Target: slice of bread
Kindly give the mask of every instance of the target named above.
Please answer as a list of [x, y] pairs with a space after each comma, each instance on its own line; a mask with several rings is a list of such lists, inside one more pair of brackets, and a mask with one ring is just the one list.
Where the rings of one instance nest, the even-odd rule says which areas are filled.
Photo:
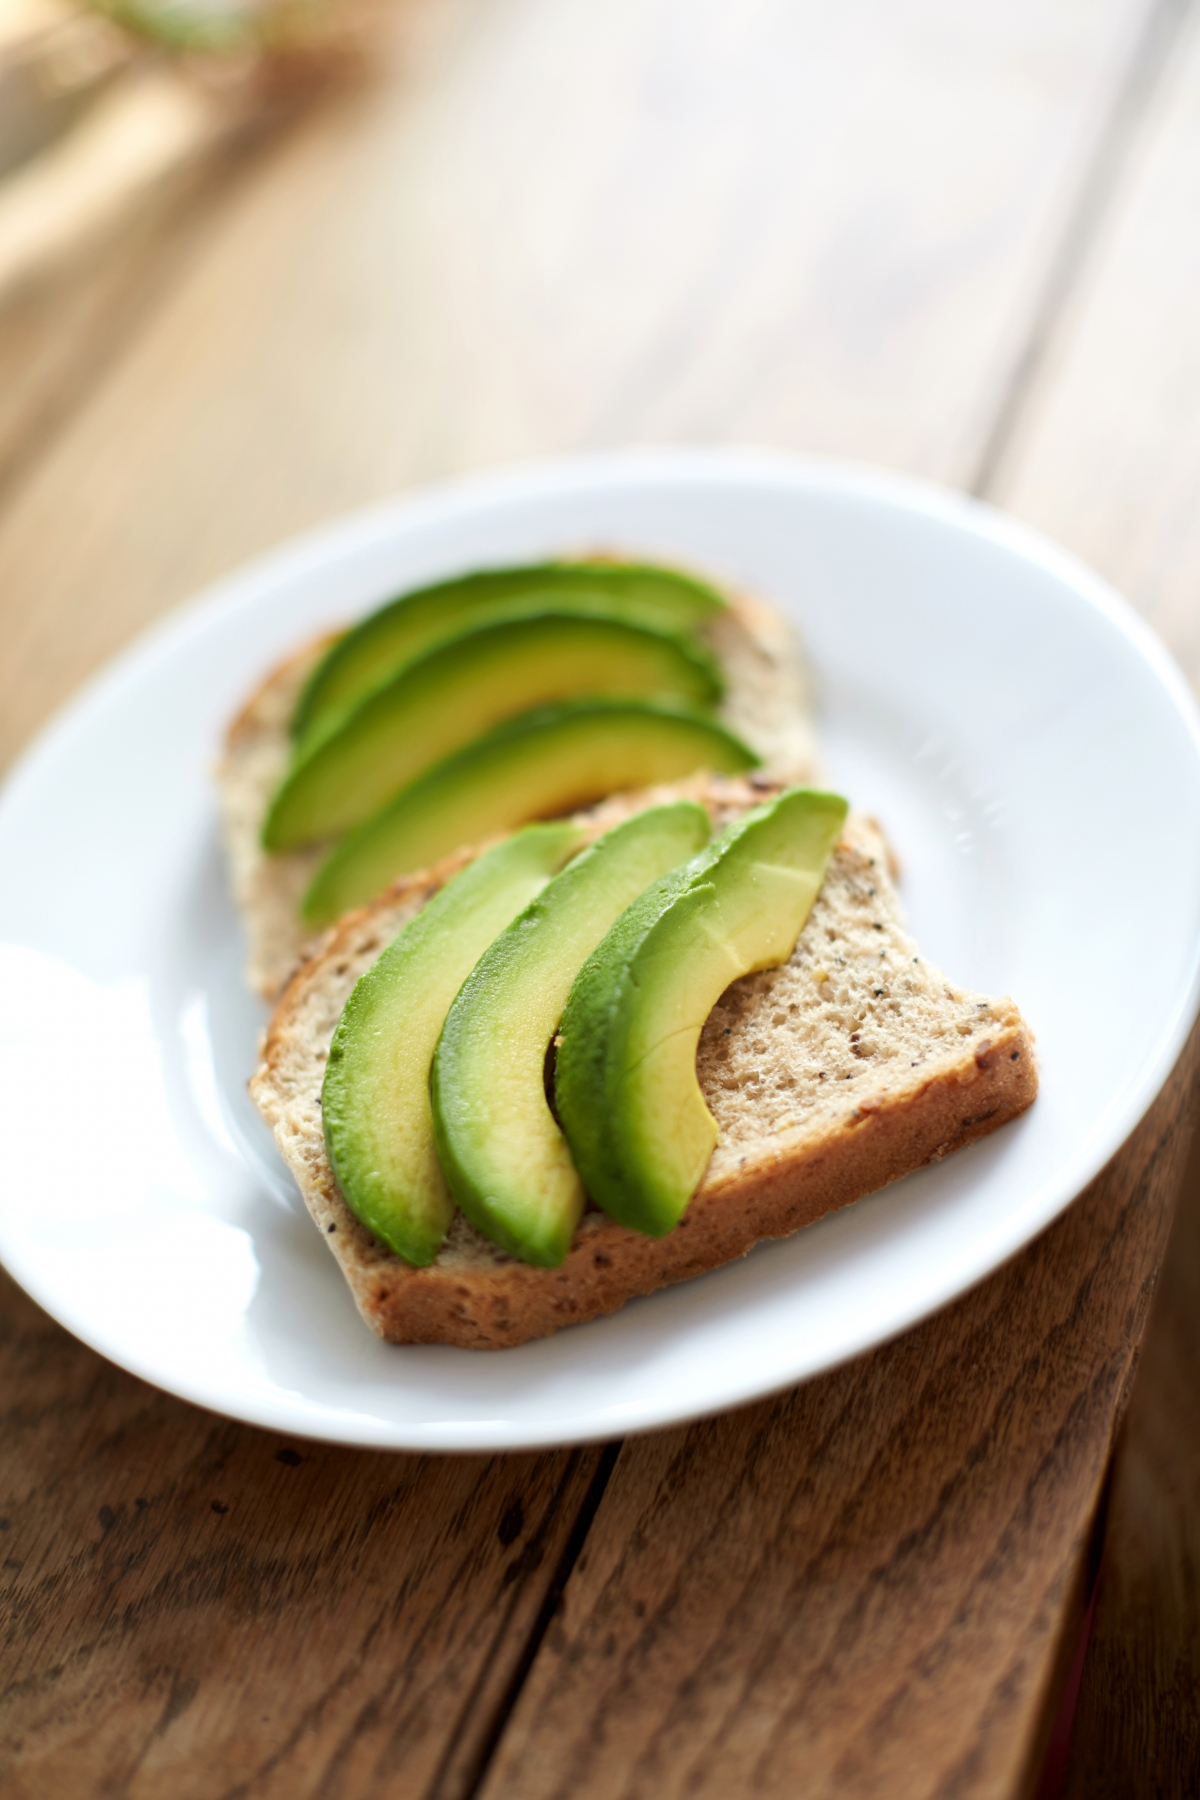
[[[307, 677], [332, 640], [328, 635], [303, 646], [269, 674], [230, 725], [217, 771], [224, 833], [234, 892], [248, 939], [247, 980], [264, 999], [275, 1000], [290, 974], [321, 940], [307, 933], [300, 919], [300, 901], [330, 846], [325, 843], [287, 854], [266, 854], [258, 837], [271, 798], [286, 768], [290, 749], [288, 722]], [[785, 781], [810, 781], [816, 770], [804, 667], [791, 626], [771, 608], [747, 596], [730, 596], [729, 611], [710, 620], [701, 633], [720, 661], [728, 686], [719, 716], [761, 756], [765, 768]]]
[[[251, 1090], [369, 1326], [387, 1341], [501, 1349], [613, 1311], [631, 1297], [715, 1268], [766, 1238], [780, 1237], [993, 1130], [1030, 1105], [1038, 1085], [1031, 1035], [1014, 1004], [957, 988], [922, 958], [904, 929], [883, 839], [872, 821], [851, 814], [811, 916], [787, 965], [735, 981], [707, 1020], [696, 1059], [700, 1084], [721, 1133], [703, 1182], [675, 1231], [657, 1240], [619, 1226], [598, 1210], [586, 1212], [566, 1261], [556, 1270], [535, 1269], [497, 1250], [458, 1215], [434, 1264], [414, 1269], [378, 1243], [345, 1206], [325, 1151], [320, 1092], [332, 1034], [351, 988], [401, 927], [465, 858], [396, 884], [379, 902], [341, 920], [318, 955], [293, 977], [271, 1022]], [[698, 778], [670, 789], [702, 799], [719, 827], [778, 785], [756, 778]], [[589, 819], [595, 833], [664, 791], [600, 807]]]

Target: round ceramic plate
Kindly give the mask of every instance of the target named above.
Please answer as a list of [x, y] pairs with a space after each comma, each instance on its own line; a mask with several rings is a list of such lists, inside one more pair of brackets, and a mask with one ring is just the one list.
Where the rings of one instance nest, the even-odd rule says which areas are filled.
[[[244, 570], [125, 654], [67, 710], [16, 770], [0, 803], [0, 1034], [6, 1173], [0, 1209], [0, 1258], [44, 1308], [92, 1347], [168, 1391], [243, 1420], [331, 1441], [426, 1449], [511, 1448], [618, 1435], [702, 1415], [797, 1381], [878, 1343], [959, 1294], [1031, 1239], [1079, 1192], [1133, 1129], [1169, 1073], [1197, 1009], [1200, 936], [1200, 729], [1188, 690], [1164, 650], [1120, 598], [1069, 557], [980, 505], [896, 479], [760, 455], [671, 453], [560, 463], [455, 485], [341, 522]], [[242, 986], [240, 930], [227, 894], [210, 771], [223, 724], [271, 661], [312, 630], [354, 616], [398, 590], [463, 568], [600, 548], [683, 562], [761, 593], [799, 624], [815, 675], [827, 780], [881, 820], [901, 857], [906, 910], [922, 951], [962, 984], [1015, 997], [1036, 1033], [1043, 1086], [1033, 1109], [990, 1139], [734, 1264], [551, 1339], [497, 1354], [383, 1346], [368, 1331], [244, 1091], [264, 1013]]]

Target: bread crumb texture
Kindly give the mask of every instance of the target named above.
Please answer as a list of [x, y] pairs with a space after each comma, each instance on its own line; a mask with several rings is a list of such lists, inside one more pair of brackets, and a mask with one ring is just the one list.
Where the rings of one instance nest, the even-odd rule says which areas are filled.
[[854, 1111], [860, 1097], [880, 1092], [880, 1085], [911, 1081], [911, 1074], [947, 1055], [960, 1055], [966, 1041], [979, 1042], [1017, 1016], [1008, 1002], [994, 1002], [953, 986], [934, 966], [924, 963], [903, 926], [897, 894], [887, 874], [886, 854], [876, 832], [859, 820], [839, 845], [819, 900], [788, 964], [741, 979], [725, 992], [702, 1032], [697, 1061], [700, 1084], [720, 1129], [718, 1161], [749, 1143]]
[[[781, 1237], [998, 1127], [1030, 1105], [1038, 1087], [1031, 1035], [1015, 1005], [957, 988], [922, 957], [904, 928], [883, 839], [873, 822], [852, 814], [809, 920], [787, 965], [735, 981], [710, 1015], [700, 1039], [696, 1072], [720, 1134], [704, 1180], [679, 1225], [663, 1239], [649, 1239], [589, 1209], [561, 1268], [536, 1270], [496, 1249], [459, 1214], [434, 1265], [415, 1270], [377, 1242], [351, 1214], [337, 1187], [323, 1141], [320, 1100], [325, 1064], [338, 1018], [356, 979], [466, 856], [396, 885], [381, 901], [343, 920], [286, 989], [267, 1033], [252, 1092], [370, 1328], [394, 1343], [440, 1342], [471, 1348], [505, 1348], [614, 1310], [628, 1299], [717, 1267], [766, 1238]], [[673, 788], [705, 800], [717, 828], [775, 788], [761, 776], [752, 780], [700, 778]], [[608, 803], [590, 816], [593, 834], [668, 791]]]
[[216, 774], [224, 840], [233, 892], [248, 938], [247, 981], [264, 999], [274, 999], [300, 960], [319, 940], [306, 933], [299, 914], [303, 897], [329, 846], [319, 845], [281, 855], [269, 855], [261, 848], [260, 835], [270, 800], [283, 777], [290, 755], [290, 719], [304, 684], [333, 639], [324, 637], [309, 642], [276, 668], [257, 689], [229, 727]]

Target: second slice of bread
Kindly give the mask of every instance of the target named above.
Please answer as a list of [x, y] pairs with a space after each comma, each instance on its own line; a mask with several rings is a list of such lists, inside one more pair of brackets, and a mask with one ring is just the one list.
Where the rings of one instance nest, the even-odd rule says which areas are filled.
[[[270, 1025], [251, 1090], [369, 1326], [389, 1342], [508, 1347], [614, 1310], [631, 1297], [715, 1268], [766, 1238], [780, 1237], [994, 1130], [1031, 1104], [1038, 1085], [1031, 1035], [1014, 1003], [960, 989], [923, 958], [906, 932], [879, 828], [851, 814], [812, 913], [787, 964], [734, 982], [708, 1018], [699, 1047], [696, 1072], [720, 1133], [706, 1176], [677, 1228], [660, 1240], [626, 1229], [596, 1210], [586, 1213], [565, 1262], [556, 1270], [536, 1269], [498, 1251], [458, 1215], [435, 1263], [414, 1269], [377, 1242], [350, 1212], [338, 1188], [322, 1139], [321, 1088], [333, 1030], [357, 978], [464, 858], [398, 884], [382, 900], [340, 922], [322, 949], [291, 981]], [[760, 800], [774, 785], [762, 780], [700, 778], [671, 788], [704, 800], [717, 827]], [[589, 818], [594, 833], [661, 793], [602, 807]]]
[[[284, 854], [267, 854], [260, 845], [260, 833], [270, 800], [283, 775], [290, 755], [289, 721], [304, 684], [333, 639], [324, 636], [300, 648], [266, 677], [230, 726], [217, 772], [225, 841], [234, 892], [248, 940], [248, 980], [264, 999], [275, 1000], [288, 977], [320, 939], [305, 931], [299, 912], [304, 893], [330, 846], [323, 844]], [[722, 665], [727, 689], [720, 718], [762, 757], [765, 768], [785, 781], [812, 779], [815, 763], [804, 669], [793, 631], [777, 612], [750, 597], [733, 595], [726, 612], [709, 619], [701, 634]]]

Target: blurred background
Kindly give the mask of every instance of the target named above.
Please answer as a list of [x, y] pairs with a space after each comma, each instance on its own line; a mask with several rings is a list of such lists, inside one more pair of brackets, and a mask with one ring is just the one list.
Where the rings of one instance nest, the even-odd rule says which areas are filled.
[[1188, 0], [738, 0], [110, 0], [0, 0], [0, 625], [7, 647], [40, 645], [37, 674], [0, 695], [0, 760], [7, 761], [52, 704], [137, 627], [241, 559], [332, 513], [428, 480], [512, 458], [627, 443], [739, 441], [870, 460], [987, 493], [1082, 551], [1157, 620], [1183, 657], [1199, 653], [1197, 481], [1200, 383], [1200, 55]]
[[[1075, 549], [1128, 595], [1200, 681], [1200, 0], [367, 0], [0, 0], [0, 767], [84, 677], [138, 630], [247, 557], [342, 510], [466, 470], [531, 456], [642, 443], [747, 443], [876, 462], [992, 499]], [[1081, 1690], [1093, 1766], [1076, 1766], [1073, 1793], [1124, 1792], [1114, 1709], [1129, 1708], [1141, 1770], [1199, 1745], [1200, 1365], [1192, 1329], [1200, 1296], [1200, 1203], [1191, 1177], [1113, 1485], [1107, 1553], [1115, 1558]]]

